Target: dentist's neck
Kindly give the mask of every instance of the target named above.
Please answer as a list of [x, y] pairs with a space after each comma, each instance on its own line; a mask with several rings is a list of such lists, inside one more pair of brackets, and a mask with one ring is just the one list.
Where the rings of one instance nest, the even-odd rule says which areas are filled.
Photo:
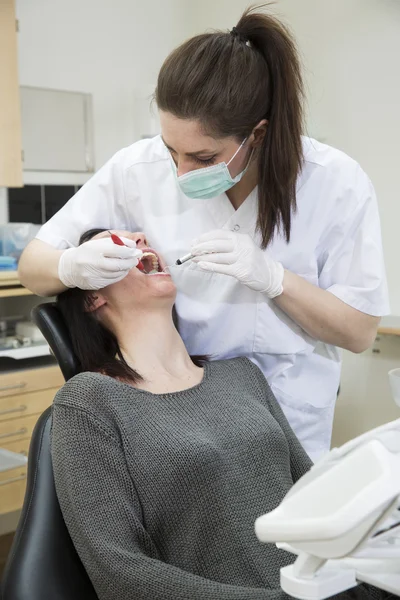
[[146, 388], [148, 384], [164, 387], [173, 382], [189, 382], [187, 388], [191, 385], [191, 378], [198, 376], [200, 369], [193, 364], [182, 340], [173, 323], [170, 307], [163, 310], [156, 310], [152, 311], [146, 310], [135, 312], [135, 319], [121, 316], [115, 326], [117, 338], [123, 355], [127, 363], [143, 377], [144, 385], [137, 386]]
[[254, 163], [250, 164], [248, 169], [240, 181], [231, 188], [226, 193], [234, 209], [237, 210], [243, 203], [250, 194], [254, 189], [258, 183], [258, 171], [257, 166], [255, 161], [251, 161]]

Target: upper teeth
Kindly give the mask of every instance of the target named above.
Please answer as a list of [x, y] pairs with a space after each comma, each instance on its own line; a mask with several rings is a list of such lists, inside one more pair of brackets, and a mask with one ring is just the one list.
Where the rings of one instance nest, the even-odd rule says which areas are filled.
[[148, 274], [152, 274], [158, 272], [159, 268], [159, 264], [158, 257], [152, 252], [147, 251], [143, 253], [142, 258], [150, 258], [152, 262], [152, 269], [149, 271], [147, 271]]

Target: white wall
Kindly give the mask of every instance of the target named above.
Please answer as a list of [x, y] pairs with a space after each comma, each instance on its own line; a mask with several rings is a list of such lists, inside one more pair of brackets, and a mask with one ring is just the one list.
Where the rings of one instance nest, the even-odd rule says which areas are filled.
[[163, 60], [173, 47], [187, 35], [188, 6], [185, 0], [154, 0], [147, 2], [136, 0], [115, 0], [111, 2], [100, 2], [96, 0], [17, 0], [17, 16], [20, 22], [19, 45], [19, 72], [21, 85], [27, 85], [93, 93], [95, 149], [96, 168], [100, 167], [113, 153], [136, 139], [134, 118], [135, 90], [148, 89], [156, 80], [157, 74]]
[[[117, 150], [138, 137], [138, 130], [134, 123], [135, 89], [148, 89], [155, 81], [160, 64], [172, 48], [194, 33], [214, 28], [231, 29], [249, 0], [204, 0], [197, 2], [182, 0], [155, 0], [146, 3], [135, 0], [116, 0], [112, 3], [95, 0], [35, 0], [17, 0], [17, 15], [20, 21], [19, 62], [21, 84], [93, 93], [96, 167], [100, 166]], [[397, 265], [400, 207], [397, 177], [400, 160], [400, 81], [398, 63], [400, 52], [400, 0], [278, 0], [274, 10], [289, 23], [298, 40], [304, 62], [309, 102], [308, 128], [310, 133], [346, 151], [359, 161], [374, 182], [378, 194], [393, 313], [400, 315], [400, 284]], [[386, 379], [387, 370], [400, 363], [400, 338], [382, 340], [381, 354], [370, 352], [360, 357], [345, 353], [342, 387], [336, 419], [335, 438], [340, 441], [397, 415], [392, 405]], [[6, 215], [0, 188], [0, 223]]]
[[[100, 2], [96, 0], [34, 0], [16, 0], [16, 10], [20, 31], [18, 39], [20, 85], [84, 92], [93, 94], [95, 164], [98, 169], [118, 150], [138, 139], [148, 129], [139, 122], [145, 114], [145, 99], [150, 94], [163, 60], [173, 48], [189, 35], [190, 8], [185, 0], [153, 0], [147, 3], [136, 0], [115, 0], [111, 2]], [[76, 174], [58, 174], [47, 173], [45, 183], [80, 184], [87, 179], [86, 175]], [[0, 188], [0, 224], [8, 221], [7, 195], [5, 188]], [[24, 175], [25, 183], [43, 183], [43, 174], [31, 172]], [[154, 123], [149, 123], [152, 130], [147, 133], [154, 133]]]
[[[308, 92], [308, 132], [343, 150], [359, 161], [374, 183], [379, 198], [386, 261], [393, 314], [400, 315], [400, 281], [398, 263], [400, 248], [398, 231], [400, 222], [400, 187], [398, 179], [400, 160], [400, 75], [399, 67], [400, 47], [400, 0], [292, 0], [278, 0], [272, 10], [289, 24], [297, 39], [304, 63]], [[209, 28], [230, 29], [237, 21], [241, 13], [250, 3], [244, 0], [205, 0], [197, 4], [196, 32]]]
[[[289, 25], [297, 38], [305, 70], [308, 100], [308, 130], [310, 134], [342, 149], [359, 161], [375, 185], [380, 208], [385, 255], [390, 290], [392, 314], [400, 315], [400, 280], [399, 271], [400, 249], [399, 235], [400, 215], [400, 187], [398, 178], [400, 167], [400, 0], [278, 0], [272, 10]], [[371, 350], [360, 356], [345, 352], [341, 391], [337, 405], [333, 440], [336, 445], [387, 421], [400, 417], [400, 409], [394, 405], [388, 386], [387, 373], [389, 369], [400, 365], [400, 338], [382, 337]], [[241, 13], [250, 3], [244, 0], [203, 0], [197, 6], [193, 33], [214, 28], [229, 29], [235, 25]]]

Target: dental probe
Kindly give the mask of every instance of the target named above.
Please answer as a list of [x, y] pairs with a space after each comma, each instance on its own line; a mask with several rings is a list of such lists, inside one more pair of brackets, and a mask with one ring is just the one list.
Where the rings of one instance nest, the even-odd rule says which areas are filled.
[[181, 265], [186, 262], [194, 258], [194, 254], [193, 256], [190, 252], [189, 254], [185, 255], [182, 257], [177, 259], [175, 264], [177, 265]]

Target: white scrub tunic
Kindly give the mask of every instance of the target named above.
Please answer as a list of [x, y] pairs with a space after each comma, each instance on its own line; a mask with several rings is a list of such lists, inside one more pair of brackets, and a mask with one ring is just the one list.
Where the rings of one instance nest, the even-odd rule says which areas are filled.
[[[171, 167], [170, 155], [158, 135], [152, 139], [140, 141], [120, 151], [84, 185], [60, 211], [42, 227], [37, 237], [59, 249], [76, 246], [82, 233], [94, 227], [143, 231], [154, 249], [165, 257], [178, 290], [176, 305], [180, 332], [190, 354], [207, 354], [212, 359], [247, 356], [262, 370], [296, 434], [306, 450], [314, 460], [329, 450], [335, 402], [340, 381], [341, 353], [336, 347], [314, 340], [262, 293], [251, 290], [231, 277], [202, 271], [190, 261], [180, 266], [174, 266], [176, 259], [188, 253], [193, 239], [206, 232], [221, 228], [248, 234], [260, 245], [260, 235], [256, 232], [257, 190], [235, 211], [225, 193], [210, 200], [191, 200], [181, 192]], [[343, 153], [309, 138], [303, 138], [305, 162], [297, 184], [297, 212], [293, 215], [290, 244], [278, 233], [266, 251], [287, 269], [333, 294], [352, 307], [370, 315], [381, 316], [389, 313], [388, 297], [382, 251], [379, 215], [374, 190], [368, 178], [357, 163]]]

